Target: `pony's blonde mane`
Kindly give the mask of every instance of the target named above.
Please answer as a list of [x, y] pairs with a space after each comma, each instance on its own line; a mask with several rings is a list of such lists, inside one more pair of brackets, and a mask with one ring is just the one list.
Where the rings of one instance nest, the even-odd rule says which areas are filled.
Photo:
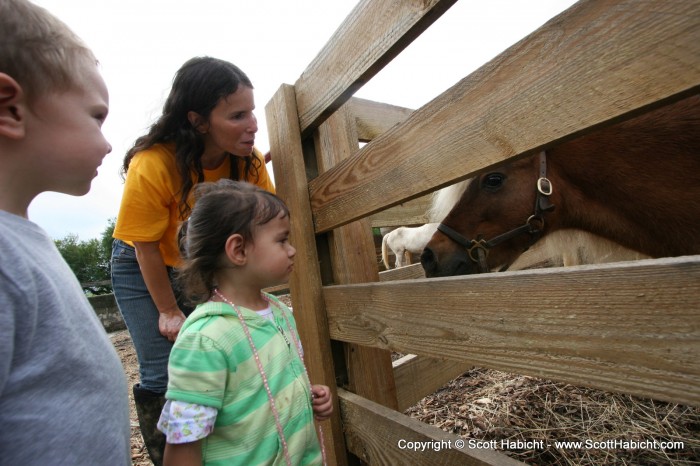
[[468, 179], [446, 187], [434, 192], [432, 195], [432, 201], [427, 213], [429, 222], [434, 223], [438, 223], [442, 221], [456, 204], [466, 190], [472, 179]]

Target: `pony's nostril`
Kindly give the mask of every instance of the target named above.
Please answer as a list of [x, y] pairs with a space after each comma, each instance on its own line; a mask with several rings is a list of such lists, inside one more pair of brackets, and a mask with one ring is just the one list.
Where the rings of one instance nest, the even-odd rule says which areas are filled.
[[432, 271], [435, 267], [435, 256], [432, 250], [428, 248], [425, 248], [422, 253], [420, 257], [421, 263], [423, 267], [426, 271]]

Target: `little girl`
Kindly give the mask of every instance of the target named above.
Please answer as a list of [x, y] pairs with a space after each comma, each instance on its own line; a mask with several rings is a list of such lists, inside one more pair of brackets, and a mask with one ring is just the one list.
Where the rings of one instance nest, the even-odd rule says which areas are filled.
[[203, 183], [196, 189], [197, 200], [188, 222], [182, 245], [187, 254], [179, 275], [184, 289], [197, 307], [182, 326], [170, 356], [167, 401], [157, 427], [167, 435], [164, 465], [231, 465], [285, 464], [290, 465], [322, 464], [323, 455], [312, 419], [325, 420], [332, 414], [332, 402], [329, 388], [322, 385], [311, 385], [302, 360], [302, 349], [291, 310], [273, 296], [262, 292], [263, 288], [285, 283], [291, 273], [296, 250], [289, 242], [290, 219], [287, 206], [274, 195], [251, 184], [221, 179], [216, 183]]

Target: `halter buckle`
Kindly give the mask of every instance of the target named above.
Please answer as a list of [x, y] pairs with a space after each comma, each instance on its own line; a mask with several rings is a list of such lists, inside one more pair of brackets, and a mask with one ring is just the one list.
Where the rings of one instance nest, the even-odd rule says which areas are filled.
[[472, 253], [477, 253], [478, 255], [478, 250], [481, 249], [484, 255], [483, 254], [484, 261], [488, 257], [489, 251], [486, 240], [482, 239], [480, 240], [472, 240], [471, 247], [467, 248], [467, 252], [471, 260], [475, 263], [480, 263], [480, 259], [479, 256], [475, 257]]
[[540, 177], [537, 181], [537, 189], [540, 194], [547, 196], [551, 195], [553, 191], [553, 188], [551, 183], [549, 179], [545, 177]]

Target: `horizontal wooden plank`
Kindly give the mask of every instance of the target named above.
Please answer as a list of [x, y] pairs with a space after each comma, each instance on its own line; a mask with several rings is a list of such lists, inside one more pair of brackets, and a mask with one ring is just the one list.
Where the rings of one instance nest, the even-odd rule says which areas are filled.
[[700, 405], [700, 256], [681, 257], [590, 266], [533, 270], [437, 279], [418, 279], [356, 285], [323, 287], [331, 338], [405, 353], [458, 360], [475, 365], [690, 405]]
[[414, 264], [407, 266], [379, 272], [379, 280], [384, 281], [403, 280], [408, 279], [425, 278], [425, 273], [421, 264]]
[[455, 378], [470, 370], [473, 366], [459, 361], [436, 359], [413, 355], [407, 355], [393, 362], [394, 370], [394, 377], [397, 390], [398, 410], [403, 411], [412, 406], [426, 396], [433, 393]]
[[431, 204], [432, 200], [432, 195], [428, 195], [399, 204], [389, 209], [378, 212], [370, 217], [370, 223], [372, 227], [415, 226], [429, 223], [429, 216], [427, 211]]
[[348, 16], [295, 83], [296, 97], [302, 134], [308, 135], [333, 112], [342, 105], [365, 83], [377, 73], [456, 2], [456, 0], [406, 0], [399, 2], [391, 0], [361, 0]]
[[414, 110], [407, 108], [354, 97], [347, 102], [351, 112], [355, 117], [359, 141], [366, 142], [370, 141], [383, 133], [392, 127], [406, 120]]
[[[488, 449], [471, 449], [464, 446], [459, 448], [457, 442], [461, 440], [458, 436], [428, 425], [365, 399], [346, 390], [338, 389], [338, 395], [348, 449], [365, 463], [371, 465], [448, 465], [481, 466], [492, 465], [515, 466], [524, 464], [494, 450]], [[412, 442], [427, 442], [422, 444], [417, 444]], [[414, 446], [418, 448], [408, 448]]]
[[278, 296], [286, 294], [289, 294], [289, 283], [279, 285], [263, 289], [262, 291]]
[[466, 178], [513, 156], [527, 154], [593, 130], [598, 126], [632, 116], [651, 107], [686, 95], [700, 88], [700, 18], [696, 1], [660, 2], [656, 0], [602, 0], [579, 2], [415, 112], [404, 122], [384, 133], [362, 148], [357, 155], [311, 181], [309, 188], [316, 232], [323, 232]]

